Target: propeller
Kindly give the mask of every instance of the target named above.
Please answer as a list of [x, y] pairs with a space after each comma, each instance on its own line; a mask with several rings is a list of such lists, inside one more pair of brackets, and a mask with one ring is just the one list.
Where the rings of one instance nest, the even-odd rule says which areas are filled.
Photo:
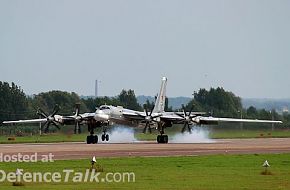
[[183, 117], [183, 124], [184, 124], [181, 132], [184, 133], [186, 130], [187, 129], [190, 134], [191, 132], [192, 118], [197, 117], [193, 115], [194, 116], [191, 116], [192, 110], [193, 112], [193, 107], [191, 107], [190, 111], [188, 114], [185, 110], [184, 104], [183, 106], [182, 104], [183, 113], [174, 113], [177, 115], [181, 117], [182, 119]]
[[149, 133], [152, 133], [151, 124], [152, 126], [153, 122], [157, 122], [158, 121], [154, 120], [156, 118], [160, 116], [161, 115], [158, 115], [152, 116], [153, 111], [154, 107], [152, 107], [149, 113], [146, 107], [144, 110], [145, 114], [145, 116], [138, 113], [137, 114], [142, 117], [145, 118], [141, 121], [145, 122], [145, 126], [143, 130], [143, 133], [147, 133], [146, 132], [148, 128]]
[[76, 111], [74, 116], [75, 122], [75, 127], [74, 132], [75, 134], [79, 133], [79, 134], [81, 133], [80, 122], [82, 122], [82, 118], [83, 119], [81, 115], [79, 114], [80, 112], [80, 104], [76, 104]]
[[50, 114], [49, 115], [40, 108], [38, 108], [37, 113], [39, 115], [44, 118], [46, 118], [46, 121], [43, 126], [44, 128], [44, 133], [47, 133], [49, 130], [49, 128], [51, 124], [53, 125], [59, 129], [61, 128], [59, 127], [57, 122], [56, 121], [54, 116], [57, 114], [60, 109], [59, 105], [56, 104], [54, 108], [52, 113]]
[[74, 122], [74, 126], [75, 126], [74, 130], [74, 134], [81, 133], [80, 123], [83, 121], [83, 118], [81, 114], [80, 113], [80, 104], [78, 103], [74, 105], [76, 105], [76, 110], [74, 115], [70, 116], [64, 116], [63, 119], [68, 121], [69, 124], [73, 124], [71, 123]]

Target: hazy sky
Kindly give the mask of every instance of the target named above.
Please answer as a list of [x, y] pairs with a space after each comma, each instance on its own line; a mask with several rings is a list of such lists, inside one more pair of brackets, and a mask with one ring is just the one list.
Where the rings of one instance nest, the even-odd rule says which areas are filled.
[[43, 91], [58, 90], [74, 91], [81, 95], [94, 95], [94, 79], [100, 79], [100, 95], [116, 95], [123, 89], [134, 89], [137, 95], [155, 95], [159, 89], [162, 76], [168, 76], [168, 83], [167, 92], [168, 96], [190, 96], [197, 89], [221, 86], [241, 97], [247, 97], [290, 98], [290, 0], [184, 0], [81, 0], [77, 1], [47, 0], [0, 0], [0, 81], [14, 82], [22, 87], [27, 94], [36, 94]]

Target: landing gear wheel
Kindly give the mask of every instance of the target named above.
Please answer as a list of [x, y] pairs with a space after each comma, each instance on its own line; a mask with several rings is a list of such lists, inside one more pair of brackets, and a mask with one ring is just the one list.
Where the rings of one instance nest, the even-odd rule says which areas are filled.
[[163, 141], [164, 143], [168, 143], [168, 135], [163, 135]]
[[87, 136], [86, 142], [88, 143], [86, 144], [91, 144], [92, 143], [91, 136]]
[[94, 144], [97, 144], [98, 142], [98, 136], [96, 136], [98, 135], [94, 136]]
[[161, 135], [158, 135], [157, 138], [157, 142], [160, 143], [161, 143]]
[[106, 141], [109, 141], [109, 135], [107, 133], [105, 137]]
[[164, 144], [168, 143], [168, 136], [166, 135], [158, 135], [157, 138], [157, 142], [160, 143]]
[[98, 136], [96, 135], [97, 136], [92, 135], [88, 135], [90, 136], [87, 136], [87, 144], [97, 144], [98, 142]]
[[104, 134], [103, 133], [101, 137], [102, 141], [105, 141], [105, 137], [106, 138]]

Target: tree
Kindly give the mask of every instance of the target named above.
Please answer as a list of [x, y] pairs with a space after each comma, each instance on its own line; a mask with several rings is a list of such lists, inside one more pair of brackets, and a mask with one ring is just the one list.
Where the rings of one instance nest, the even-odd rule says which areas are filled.
[[12, 82], [10, 87], [9, 83], [0, 81], [0, 121], [7, 120], [14, 120], [21, 119], [25, 118], [25, 113], [29, 112], [28, 108], [28, 104], [25, 93], [24, 94], [23, 90]]
[[222, 117], [238, 117], [239, 113], [239, 111], [243, 109], [242, 108], [241, 99], [233, 94], [232, 92], [228, 92], [223, 89], [223, 88], [219, 87], [215, 89], [211, 88], [208, 92], [206, 89], [200, 89], [198, 92], [194, 92], [194, 99], [185, 107], [188, 109], [194, 105], [195, 107], [195, 111], [200, 111], [213, 112], [215, 116]]
[[164, 110], [169, 112], [173, 111], [173, 109], [171, 105], [169, 108], [169, 104], [167, 96], [165, 99], [165, 103]]
[[35, 96], [31, 101], [32, 106], [34, 109], [41, 108], [46, 112], [49, 113], [54, 109], [55, 105], [59, 105], [61, 109], [60, 108], [60, 113], [68, 115], [73, 114], [73, 112], [75, 108], [75, 104], [78, 103], [80, 104], [80, 108], [82, 112], [86, 112], [88, 110], [85, 104], [84, 103], [77, 94], [73, 92], [71, 93], [60, 91], [51, 91], [49, 92], [41, 93]]
[[90, 112], [94, 112], [96, 109], [96, 108], [101, 106], [102, 105], [111, 105], [116, 106], [121, 105], [120, 101], [115, 97], [111, 97], [111, 98], [106, 96], [104, 97], [91, 98], [84, 100], [84, 99], [82, 100], [87, 107]]
[[137, 110], [141, 111], [142, 109], [142, 107], [138, 104], [137, 99], [135, 95], [134, 90], [129, 89], [128, 91], [127, 91], [123, 89], [119, 95], [118, 94], [118, 99], [122, 105], [123, 106], [129, 109]]
[[155, 104], [153, 101], [151, 102], [147, 99], [145, 104], [143, 105], [143, 109], [151, 110], [153, 108]]
[[247, 109], [246, 113], [247, 111], [247, 117], [253, 119], [257, 119], [258, 117], [258, 112], [256, 108], [252, 106], [251, 106]]

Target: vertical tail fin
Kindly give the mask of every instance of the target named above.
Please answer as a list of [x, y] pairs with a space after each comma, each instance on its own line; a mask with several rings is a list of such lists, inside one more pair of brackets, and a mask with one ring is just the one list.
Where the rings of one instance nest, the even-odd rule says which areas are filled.
[[163, 77], [162, 80], [160, 91], [157, 97], [153, 111], [153, 113], [159, 113], [164, 112], [165, 103], [166, 93], [167, 78], [165, 77]]

